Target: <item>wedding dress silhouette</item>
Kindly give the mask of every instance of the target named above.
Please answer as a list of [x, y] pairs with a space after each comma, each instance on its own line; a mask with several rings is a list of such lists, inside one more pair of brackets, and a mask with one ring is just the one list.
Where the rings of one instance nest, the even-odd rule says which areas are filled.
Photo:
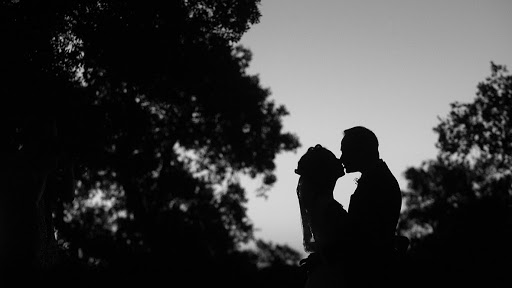
[[295, 173], [300, 175], [297, 187], [297, 193], [301, 214], [304, 250], [310, 255], [300, 262], [307, 272], [307, 279], [305, 287], [309, 288], [318, 287], [344, 287], [343, 262], [343, 253], [345, 238], [345, 232], [347, 228], [347, 213], [341, 204], [334, 199], [333, 192], [337, 180], [344, 175], [343, 166], [333, 153], [320, 145], [310, 148], [300, 159]]

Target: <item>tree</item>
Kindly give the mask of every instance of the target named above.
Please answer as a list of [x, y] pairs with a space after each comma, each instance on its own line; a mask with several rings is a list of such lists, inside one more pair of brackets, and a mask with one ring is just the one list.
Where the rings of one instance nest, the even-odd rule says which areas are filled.
[[[466, 280], [470, 283], [503, 283], [505, 272], [501, 261], [509, 261], [512, 254], [509, 244], [512, 239], [512, 212], [510, 208], [512, 203], [512, 121], [512, 77], [504, 66], [491, 63], [491, 75], [478, 85], [476, 97], [472, 103], [453, 103], [449, 114], [433, 129], [439, 136], [437, 146], [439, 150], [438, 157], [434, 160], [425, 161], [419, 168], [410, 168], [404, 173], [410, 184], [405, 194], [406, 210], [402, 215], [401, 230], [413, 240], [412, 254], [422, 259], [428, 259], [444, 268], [445, 277], [456, 283]], [[453, 276], [464, 271], [471, 279], [458, 279]]]
[[256, 242], [259, 270], [256, 279], [256, 287], [303, 287], [307, 279], [307, 275], [306, 271], [296, 265], [302, 257], [297, 251], [286, 245], [281, 245], [270, 242], [266, 242], [258, 239]]
[[[262, 189], [275, 183], [274, 156], [282, 151], [293, 151], [300, 145], [296, 135], [283, 132], [281, 119], [288, 114], [286, 108], [269, 99], [270, 91], [260, 85], [258, 76], [247, 74], [246, 70], [251, 60], [251, 51], [236, 44], [244, 32], [259, 19], [258, 1], [205, 1], [157, 1], [143, 4], [130, 1], [61, 1], [3, 1], [1, 15], [7, 50], [2, 53], [3, 62], [11, 73], [3, 79], [2, 94], [8, 95], [7, 127], [5, 131], [10, 147], [8, 164], [20, 163], [7, 194], [26, 195], [44, 190], [41, 202], [16, 199], [15, 203], [27, 203], [23, 209], [54, 216], [53, 220], [58, 230], [59, 242], [69, 255], [99, 267], [121, 267], [140, 271], [140, 263], [162, 268], [197, 269], [198, 263], [208, 267], [236, 252], [239, 244], [253, 238], [252, 225], [245, 212], [246, 197], [238, 179], [240, 173], [262, 178]], [[15, 183], [26, 182], [30, 170], [43, 185], [20, 188]], [[45, 238], [52, 240], [50, 220], [32, 226], [46, 227]], [[22, 216], [18, 204], [5, 213]], [[36, 239], [21, 231], [16, 231], [19, 239]], [[72, 176], [76, 184], [75, 192], [67, 184]], [[24, 216], [28, 222], [41, 217]], [[41, 241], [34, 240], [31, 246], [40, 246]], [[42, 163], [38, 169], [32, 163]], [[42, 234], [35, 228], [32, 234]]]

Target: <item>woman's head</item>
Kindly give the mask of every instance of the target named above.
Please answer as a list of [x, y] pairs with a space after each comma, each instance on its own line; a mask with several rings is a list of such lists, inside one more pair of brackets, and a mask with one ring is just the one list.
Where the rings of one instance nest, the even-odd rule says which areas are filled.
[[294, 171], [301, 176], [299, 181], [301, 188], [301, 197], [305, 202], [309, 204], [320, 195], [332, 195], [333, 190], [337, 179], [344, 175], [344, 169], [339, 159], [337, 159], [333, 153], [320, 145], [316, 145], [315, 147], [311, 147], [300, 159], [298, 163], [298, 168]]
[[329, 150], [318, 144], [314, 147], [310, 147], [306, 153], [301, 157], [298, 163], [297, 169], [294, 171], [298, 174], [306, 178], [325, 179], [336, 179], [344, 175], [343, 165], [339, 159]]

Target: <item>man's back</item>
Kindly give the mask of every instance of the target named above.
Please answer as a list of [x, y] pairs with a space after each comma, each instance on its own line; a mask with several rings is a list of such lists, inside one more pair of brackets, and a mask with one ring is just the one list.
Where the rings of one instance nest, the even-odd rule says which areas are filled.
[[397, 180], [392, 174], [385, 162], [379, 159], [375, 166], [362, 175], [358, 182], [358, 186], [350, 199], [348, 212], [351, 234], [350, 248], [352, 252], [350, 260], [355, 271], [359, 278], [364, 280], [367, 277], [374, 277], [379, 273], [384, 271], [384, 267], [389, 263], [393, 247], [396, 228], [400, 214], [401, 204], [401, 192]]
[[370, 242], [381, 247], [392, 245], [399, 216], [401, 207], [401, 192], [397, 181], [383, 160], [379, 160], [375, 167], [363, 175], [358, 181], [358, 186], [354, 193], [351, 197], [348, 211], [352, 229], [358, 235], [365, 238]]

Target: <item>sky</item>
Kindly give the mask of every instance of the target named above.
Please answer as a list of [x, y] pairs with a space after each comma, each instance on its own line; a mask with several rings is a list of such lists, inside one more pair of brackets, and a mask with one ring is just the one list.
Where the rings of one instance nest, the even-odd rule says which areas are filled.
[[[295, 133], [303, 146], [295, 152], [280, 153], [275, 160], [277, 181], [266, 198], [256, 197], [257, 180], [242, 179], [249, 198], [247, 213], [256, 230], [255, 237], [279, 244], [286, 244], [303, 253], [299, 206], [295, 190], [299, 176], [293, 173], [299, 159], [309, 147], [319, 144], [329, 149], [337, 156], [341, 154], [339, 148], [344, 129], [361, 125], [374, 131], [380, 142], [380, 155], [397, 179], [403, 191], [408, 189], [403, 173], [409, 167], [418, 167], [423, 161], [434, 158], [437, 152], [435, 145], [438, 136], [432, 130], [449, 111], [451, 102], [470, 102], [475, 98], [477, 84], [490, 75], [490, 62], [506, 65], [512, 71], [512, 0], [433, 0], [429, 1], [413, 0], [351, 0], [262, 0], [260, 5], [261, 21], [252, 26], [239, 43], [252, 51], [253, 57], [248, 72], [259, 76], [262, 86], [271, 89], [270, 99], [285, 106], [290, 114], [283, 118], [284, 131]], [[350, 173], [339, 179], [334, 192], [334, 198], [347, 208], [359, 173]]]

